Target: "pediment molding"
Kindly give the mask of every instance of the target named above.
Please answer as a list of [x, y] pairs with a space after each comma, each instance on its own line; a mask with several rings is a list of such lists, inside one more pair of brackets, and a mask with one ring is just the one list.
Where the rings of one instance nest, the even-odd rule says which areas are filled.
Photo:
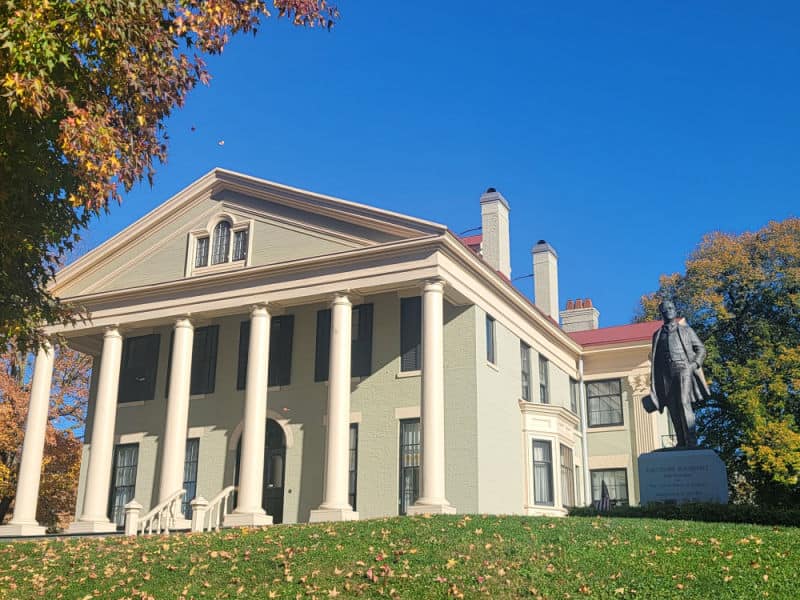
[[[340, 199], [217, 168], [198, 179], [153, 210], [93, 250], [58, 272], [50, 290], [54, 294], [92, 272], [96, 268], [125, 250], [127, 246], [155, 227], [174, 221], [202, 199], [212, 199], [224, 192], [240, 193], [249, 198], [260, 199], [374, 230], [403, 239], [415, 238], [444, 233], [447, 229], [443, 225], [345, 200]], [[273, 215], [274, 219], [287, 227], [300, 228], [304, 233], [334, 239], [355, 247], [376, 243], [358, 237], [332, 231]], [[269, 211], [249, 210], [263, 216]], [[219, 209], [232, 204], [223, 200]], [[247, 209], [236, 204], [235, 210]], [[207, 217], [213, 216], [214, 211], [208, 211]]]

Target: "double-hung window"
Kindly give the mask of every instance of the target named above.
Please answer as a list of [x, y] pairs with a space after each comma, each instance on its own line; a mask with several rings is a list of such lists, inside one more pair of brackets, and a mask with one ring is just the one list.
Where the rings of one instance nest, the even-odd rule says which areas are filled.
[[577, 408], [579, 403], [580, 385], [578, 381], [570, 377], [569, 383], [570, 389], [570, 408], [572, 412], [577, 414]]
[[524, 342], [520, 341], [521, 374], [521, 396], [523, 401], [531, 401], [531, 371], [530, 358], [531, 348]]
[[573, 449], [561, 444], [560, 447], [561, 487], [561, 501], [563, 506], [568, 507], [575, 506], [575, 489]]
[[247, 259], [248, 241], [248, 232], [246, 229], [234, 232], [232, 261], [239, 261]]
[[401, 351], [401, 372], [417, 371], [421, 369], [421, 329], [422, 325], [421, 302], [421, 297], [401, 298], [400, 326], [401, 325], [400, 339]]
[[[373, 314], [373, 304], [361, 304], [352, 308], [351, 323], [351, 377], [366, 377], [371, 374], [372, 358]], [[317, 312], [317, 325], [315, 359], [315, 382], [328, 381], [329, 371], [331, 333], [331, 309], [324, 309]]]
[[123, 346], [119, 382], [118, 402], [122, 403], [139, 401], [152, 400], [155, 396], [156, 375], [157, 371], [160, 341], [160, 334], [152, 334], [141, 336], [126, 338]]
[[421, 431], [419, 419], [400, 420], [400, 462], [399, 469], [400, 473], [399, 492], [399, 515], [405, 515], [408, 508], [418, 499], [420, 490], [419, 485], [421, 446]]
[[534, 481], [534, 504], [553, 506], [554, 502], [552, 447], [551, 442], [542, 440], [533, 440], [533, 459]]
[[486, 314], [486, 360], [493, 365], [497, 364], [496, 333], [496, 322], [494, 318]]
[[594, 427], [623, 425], [623, 413], [621, 387], [621, 383], [619, 379], [589, 382], [586, 385], [587, 405], [588, 427]]
[[359, 427], [357, 423], [351, 423], [349, 431], [349, 461], [348, 484], [348, 501], [353, 510], [357, 510], [356, 506], [357, 496], [357, 479], [358, 457], [358, 439]]
[[549, 391], [549, 363], [548, 359], [539, 354], [539, 399], [542, 404], [547, 404], [550, 402]]
[[210, 240], [208, 236], [206, 236], [197, 238], [196, 243], [195, 261], [193, 265], [197, 268], [207, 266], [209, 257], [209, 244]]
[[120, 444], [115, 447], [109, 506], [109, 519], [118, 526], [123, 526], [125, 517], [124, 505], [134, 499], [137, 474], [139, 446], [136, 442], [132, 444]]

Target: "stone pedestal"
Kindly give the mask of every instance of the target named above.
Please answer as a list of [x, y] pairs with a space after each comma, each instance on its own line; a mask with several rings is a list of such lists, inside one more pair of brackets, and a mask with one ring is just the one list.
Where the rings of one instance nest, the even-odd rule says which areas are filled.
[[638, 463], [640, 502], [643, 506], [650, 503], [680, 503], [697, 502], [728, 503], [728, 487], [726, 466], [714, 451], [707, 449], [668, 449], [644, 454], [639, 457]]

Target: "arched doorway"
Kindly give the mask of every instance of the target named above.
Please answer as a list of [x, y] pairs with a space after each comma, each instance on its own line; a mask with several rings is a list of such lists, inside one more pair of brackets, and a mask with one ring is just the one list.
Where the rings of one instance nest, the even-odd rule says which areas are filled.
[[[262, 506], [268, 515], [272, 515], [274, 524], [282, 523], [283, 517], [284, 490], [286, 443], [283, 429], [274, 419], [268, 419], [266, 429], [262, 500]], [[241, 455], [241, 436], [237, 446], [237, 452], [235, 478], [235, 485], [238, 485]]]

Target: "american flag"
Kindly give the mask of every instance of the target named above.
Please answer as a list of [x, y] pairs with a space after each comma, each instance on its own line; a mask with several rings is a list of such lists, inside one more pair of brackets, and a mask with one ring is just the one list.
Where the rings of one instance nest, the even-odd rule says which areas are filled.
[[611, 508], [611, 500], [607, 486], [605, 481], [601, 481], [601, 499], [595, 502], [597, 512], [609, 512]]

